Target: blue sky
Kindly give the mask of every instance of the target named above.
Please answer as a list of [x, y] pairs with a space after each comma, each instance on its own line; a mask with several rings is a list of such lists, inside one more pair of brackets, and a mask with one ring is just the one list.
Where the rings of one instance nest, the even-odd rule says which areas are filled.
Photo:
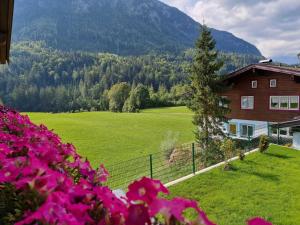
[[300, 0], [160, 0], [169, 5], [174, 6], [183, 11], [197, 21], [202, 23], [203, 18], [208, 26], [221, 30], [226, 30], [256, 45], [261, 51], [264, 56], [288, 62], [297, 62], [296, 54], [300, 52]]

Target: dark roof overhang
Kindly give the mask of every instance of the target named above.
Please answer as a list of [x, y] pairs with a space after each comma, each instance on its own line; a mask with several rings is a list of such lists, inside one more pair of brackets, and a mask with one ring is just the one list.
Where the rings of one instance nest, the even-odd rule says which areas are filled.
[[225, 81], [233, 79], [249, 71], [261, 70], [266, 71], [274, 72], [283, 74], [296, 76], [300, 77], [300, 68], [287, 67], [271, 65], [269, 64], [253, 64], [251, 65], [250, 65], [235, 71], [229, 74], [224, 76], [223, 80]]
[[274, 128], [285, 128], [300, 127], [300, 118], [299, 118], [289, 121], [278, 123], [270, 125]]
[[12, 27], [13, 14], [14, 4], [14, 0], [0, 0], [0, 64], [4, 64], [8, 62], [9, 62], [9, 57], [11, 41]]

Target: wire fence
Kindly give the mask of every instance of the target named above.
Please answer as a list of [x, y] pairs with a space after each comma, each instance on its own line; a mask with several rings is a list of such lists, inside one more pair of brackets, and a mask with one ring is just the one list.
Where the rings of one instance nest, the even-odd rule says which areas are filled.
[[[145, 176], [148, 177], [161, 180], [163, 183], [167, 183], [196, 172], [205, 168], [204, 164], [201, 159], [202, 151], [199, 144], [195, 143], [191, 143], [175, 147], [175, 148], [170, 151], [163, 151], [122, 162], [107, 166], [110, 176], [106, 185], [115, 190], [118, 189], [124, 189], [133, 181]], [[235, 139], [236, 149], [240, 149], [245, 152], [249, 152], [259, 146], [260, 135], [241, 139]], [[269, 142], [272, 143], [282, 145], [292, 145], [292, 138], [281, 134], [275, 135], [271, 132], [263, 133], [269, 137]], [[265, 127], [255, 130], [261, 134], [263, 134], [260, 129], [265, 129]], [[225, 159], [220, 159], [214, 163], [218, 163]]]

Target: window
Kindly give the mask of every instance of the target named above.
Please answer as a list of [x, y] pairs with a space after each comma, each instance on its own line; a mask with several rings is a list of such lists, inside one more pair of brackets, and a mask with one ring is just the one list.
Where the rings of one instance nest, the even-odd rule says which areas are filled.
[[228, 104], [228, 97], [226, 96], [221, 96], [221, 101], [220, 99], [219, 106], [221, 107], [228, 108], [229, 107]]
[[[292, 129], [290, 128], [280, 128], [279, 131], [280, 136], [291, 136], [292, 138], [293, 134]], [[278, 133], [278, 129], [276, 128], [272, 128], [272, 135], [276, 135], [277, 137]]]
[[252, 137], [254, 134], [254, 126], [252, 125], [241, 125], [241, 137], [247, 137], [245, 138]]
[[279, 107], [280, 97], [276, 96], [271, 96], [270, 99], [270, 108], [273, 109], [279, 109]]
[[284, 136], [288, 135], [288, 129], [280, 129], [280, 135], [284, 135]]
[[270, 87], [273, 88], [277, 87], [277, 80], [275, 79], [271, 79], [270, 82]]
[[241, 99], [241, 108], [244, 109], [254, 109], [254, 96], [242, 96]]
[[289, 107], [289, 97], [287, 96], [281, 96], [280, 99], [280, 109], [288, 109]]
[[270, 96], [270, 109], [277, 110], [299, 110], [299, 96]]
[[272, 128], [271, 132], [272, 132], [273, 135], [277, 135], [279, 133], [277, 131], [279, 130], [276, 128]]
[[257, 80], [253, 80], [255, 81], [252, 81], [252, 88], [257, 88]]
[[233, 136], [236, 136], [237, 134], [237, 125], [235, 124], [229, 124], [229, 134]]
[[289, 108], [293, 110], [295, 110], [299, 109], [299, 96], [290, 96]]

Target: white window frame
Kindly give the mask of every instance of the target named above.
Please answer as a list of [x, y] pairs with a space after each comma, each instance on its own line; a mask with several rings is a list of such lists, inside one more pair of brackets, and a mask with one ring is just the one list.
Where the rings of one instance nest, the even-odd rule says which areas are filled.
[[276, 88], [277, 86], [277, 79], [271, 79], [270, 82], [270, 88]]
[[[271, 110], [275, 110], [292, 111], [298, 111], [299, 109], [299, 96], [270, 96], [269, 103], [269, 109]], [[291, 105], [292, 104], [291, 99], [293, 98], [297, 98], [298, 107], [296, 108], [292, 108]], [[278, 108], [274, 107], [272, 107], [272, 99], [274, 98], [278, 98], [279, 102], [278, 103]], [[287, 99], [286, 98], [288, 99], [287, 105], [289, 106], [286, 107], [282, 107], [282, 103], [283, 99]]]
[[[254, 103], [255, 99], [254, 96], [241, 96], [241, 109], [253, 110], [254, 108]], [[243, 106], [243, 99], [246, 98], [247, 98], [248, 104], [248, 106], [246, 107]], [[252, 107], [249, 103], [250, 99], [252, 99]]]
[[251, 85], [252, 88], [255, 89], [258, 87], [258, 81], [256, 80], [252, 80]]
[[[289, 96], [289, 109], [292, 110], [299, 110], [300, 104], [299, 100], [299, 96]], [[293, 108], [291, 107], [292, 101], [291, 103], [291, 98], [297, 98], [297, 102], [298, 106], [297, 108]]]
[[[248, 138], [251, 137], [255, 136], [255, 126], [251, 124], [240, 124], [240, 136], [244, 138]], [[243, 131], [242, 127], [245, 126], [247, 127], [247, 135], [243, 135]], [[249, 135], [249, 127], [251, 127], [253, 132], [252, 135], [252, 136]]]

